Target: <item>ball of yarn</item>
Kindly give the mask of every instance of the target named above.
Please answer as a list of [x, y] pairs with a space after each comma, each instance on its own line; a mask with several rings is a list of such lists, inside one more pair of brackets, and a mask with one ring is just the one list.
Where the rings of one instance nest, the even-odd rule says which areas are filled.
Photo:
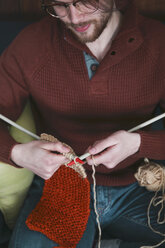
[[135, 177], [137, 180], [140, 186], [146, 187], [149, 191], [157, 191], [163, 189], [165, 186], [165, 168], [162, 166], [156, 163], [150, 161], [139, 167], [137, 173], [135, 173]]

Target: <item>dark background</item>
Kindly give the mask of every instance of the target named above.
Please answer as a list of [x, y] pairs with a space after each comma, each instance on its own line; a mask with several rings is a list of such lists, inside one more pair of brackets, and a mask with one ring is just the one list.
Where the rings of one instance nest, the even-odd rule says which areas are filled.
[[[40, 18], [42, 14], [41, 7], [41, 0], [0, 0], [0, 20], [29, 20], [35, 20]], [[160, 20], [165, 21], [165, 0], [135, 0], [140, 12], [145, 15], [147, 15]]]
[[[41, 0], [0, 0], [0, 53], [3, 51], [14, 38], [21, 29], [30, 23], [40, 19], [44, 14], [41, 8]], [[140, 13], [146, 16], [165, 22], [165, 0], [135, 0], [135, 1]]]

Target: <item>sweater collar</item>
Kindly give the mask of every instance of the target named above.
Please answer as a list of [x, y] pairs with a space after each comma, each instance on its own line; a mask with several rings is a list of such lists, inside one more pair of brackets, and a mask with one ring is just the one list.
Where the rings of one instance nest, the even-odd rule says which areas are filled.
[[[115, 48], [120, 49], [120, 58], [124, 56], [124, 57], [134, 50], [135, 50], [140, 46], [143, 41], [143, 39], [141, 31], [139, 28], [139, 22], [144, 18], [138, 14], [138, 10], [132, 2], [132, 0], [131, 0], [128, 5], [126, 9], [122, 12], [123, 14], [123, 22], [121, 26], [120, 30], [112, 43], [111, 49], [105, 57], [106, 58], [109, 54], [111, 55], [115, 53], [116, 55]], [[65, 24], [61, 23], [62, 27], [61, 25], [62, 35], [63, 39], [71, 45], [79, 49], [80, 50], [84, 51], [90, 55], [94, 57], [96, 56], [94, 56], [86, 45], [79, 42], [72, 34], [72, 32], [65, 27]], [[126, 48], [124, 45], [123, 47], [123, 41], [128, 44], [132, 44]], [[113, 61], [118, 61], [118, 58]]]

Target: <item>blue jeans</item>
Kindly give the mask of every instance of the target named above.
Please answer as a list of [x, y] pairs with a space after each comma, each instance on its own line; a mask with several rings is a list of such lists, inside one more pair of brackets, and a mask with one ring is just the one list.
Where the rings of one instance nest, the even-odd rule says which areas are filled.
[[[102, 230], [102, 239], [121, 239], [119, 248], [138, 248], [143, 245], [151, 245], [156, 244], [162, 240], [161, 236], [152, 232], [148, 226], [147, 221], [147, 209], [150, 201], [154, 193], [148, 191], [144, 188], [140, 187], [137, 182], [127, 186], [113, 187], [97, 186], [97, 208], [99, 213]], [[51, 248], [58, 245], [41, 233], [29, 230], [25, 224], [25, 220], [34, 207], [35, 207], [41, 196], [44, 183], [42, 179], [36, 176], [31, 187], [13, 232], [12, 239], [11, 237], [9, 248]], [[93, 208], [93, 191], [91, 188], [91, 211], [86, 230], [82, 238], [76, 248], [92, 248], [95, 239], [97, 239], [97, 230], [96, 217]], [[153, 227], [162, 232], [165, 232], [165, 224], [158, 226], [156, 221], [157, 219], [157, 213], [158, 209], [152, 208], [150, 215], [151, 217], [151, 223]]]

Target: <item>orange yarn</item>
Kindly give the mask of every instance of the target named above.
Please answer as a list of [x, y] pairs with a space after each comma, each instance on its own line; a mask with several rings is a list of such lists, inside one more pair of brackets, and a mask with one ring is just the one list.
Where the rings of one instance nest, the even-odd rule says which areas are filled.
[[66, 247], [71, 248], [75, 248], [78, 243], [82, 237], [87, 225], [88, 219], [90, 212], [90, 186], [89, 181], [85, 178], [80, 177], [80, 175], [72, 169], [67, 167], [63, 165], [58, 170], [49, 180], [45, 181], [45, 185], [43, 190], [43, 194], [39, 202], [36, 207], [29, 216], [26, 221], [27, 226], [32, 230], [41, 232], [49, 238], [59, 244], [61, 248]]

